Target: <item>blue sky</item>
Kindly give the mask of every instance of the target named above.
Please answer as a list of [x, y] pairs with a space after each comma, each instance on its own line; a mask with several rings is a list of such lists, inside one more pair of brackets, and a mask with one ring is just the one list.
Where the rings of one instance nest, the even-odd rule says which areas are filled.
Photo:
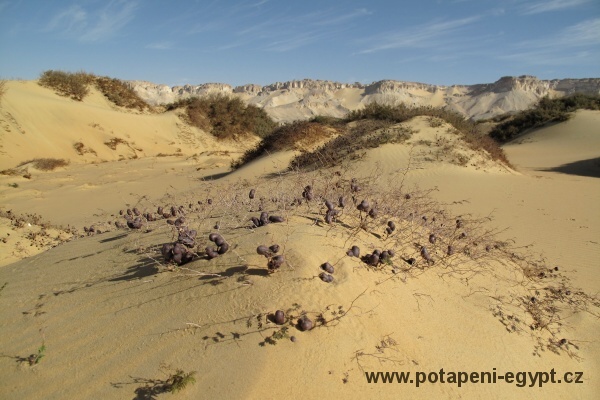
[[600, 77], [600, 0], [415, 0], [411, 1], [349, 0], [293, 0], [170, 1], [152, 0], [0, 0], [0, 78], [36, 79], [42, 71], [49, 69], [90, 72], [128, 80], [137, 79], [172, 85], [224, 82], [235, 86], [250, 83], [264, 84], [306, 78], [365, 83], [386, 79], [422, 82], [442, 85], [488, 83], [507, 75], [534, 75], [542, 79]]

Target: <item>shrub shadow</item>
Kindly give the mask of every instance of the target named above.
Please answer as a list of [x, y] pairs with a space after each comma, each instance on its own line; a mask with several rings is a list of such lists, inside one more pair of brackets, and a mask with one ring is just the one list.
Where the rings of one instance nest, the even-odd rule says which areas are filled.
[[541, 169], [540, 171], [556, 172], [573, 175], [589, 177], [600, 178], [600, 157], [589, 159], [581, 160], [565, 164], [556, 167], [545, 169]]

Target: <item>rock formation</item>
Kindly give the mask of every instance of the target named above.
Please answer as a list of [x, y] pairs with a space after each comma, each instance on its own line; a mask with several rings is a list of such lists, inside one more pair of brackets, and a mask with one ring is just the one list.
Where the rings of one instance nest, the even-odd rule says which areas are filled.
[[422, 83], [387, 80], [378, 81], [367, 85], [359, 83], [342, 83], [330, 81], [304, 79], [285, 82], [276, 82], [265, 86], [250, 84], [234, 87], [227, 84], [211, 83], [170, 87], [143, 81], [129, 81], [130, 86], [147, 102], [154, 105], [170, 103], [181, 99], [213, 93], [231, 94], [239, 97], [248, 103], [263, 108], [278, 122], [308, 119], [316, 115], [342, 117], [348, 112], [362, 107], [372, 101], [394, 104], [401, 102], [412, 105], [446, 106], [474, 119], [488, 118], [508, 112], [514, 112], [527, 109], [544, 96], [559, 97], [575, 93], [600, 94], [600, 78], [541, 80], [533, 76], [524, 75], [517, 77], [503, 77], [494, 83], [484, 84], [441, 86]]

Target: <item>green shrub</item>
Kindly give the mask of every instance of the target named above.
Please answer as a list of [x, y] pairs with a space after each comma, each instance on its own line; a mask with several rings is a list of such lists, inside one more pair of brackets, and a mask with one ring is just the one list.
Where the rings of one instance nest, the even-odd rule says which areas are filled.
[[600, 110], [600, 96], [596, 95], [574, 94], [575, 95], [554, 99], [547, 97], [542, 98], [534, 107], [511, 116], [505, 116], [501, 118], [503, 122], [493, 128], [490, 132], [491, 137], [500, 142], [506, 142], [513, 139], [527, 130], [532, 128], [539, 127], [552, 122], [560, 122], [568, 120], [573, 112], [579, 109], [583, 109]]
[[272, 120], [264, 110], [253, 105], [246, 105], [240, 98], [223, 94], [214, 94], [199, 98], [194, 98], [167, 105], [167, 110], [182, 106], [186, 107], [187, 115], [191, 124], [203, 130], [208, 131], [218, 139], [231, 139], [238, 140], [253, 134], [264, 138], [276, 127], [276, 123]]

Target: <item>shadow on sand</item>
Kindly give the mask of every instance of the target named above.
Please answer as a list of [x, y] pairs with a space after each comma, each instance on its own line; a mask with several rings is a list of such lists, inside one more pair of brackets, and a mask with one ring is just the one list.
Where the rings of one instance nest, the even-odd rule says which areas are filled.
[[600, 157], [585, 160], [581, 160], [574, 162], [561, 165], [553, 168], [543, 169], [540, 171], [546, 171], [557, 172], [566, 174], [590, 177], [600, 178]]

